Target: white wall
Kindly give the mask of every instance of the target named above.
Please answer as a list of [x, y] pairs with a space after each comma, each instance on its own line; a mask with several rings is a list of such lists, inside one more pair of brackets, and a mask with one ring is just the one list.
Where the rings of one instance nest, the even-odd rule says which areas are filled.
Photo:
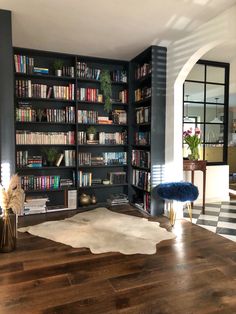
[[236, 6], [234, 6], [209, 22], [202, 25], [199, 29], [183, 39], [176, 42], [168, 47], [167, 74], [167, 97], [166, 120], [166, 180], [169, 181], [180, 180], [183, 178], [182, 143], [182, 90], [183, 84], [188, 74], [194, 65], [206, 52], [223, 43], [229, 41], [236, 41]]
[[[206, 179], [206, 203], [225, 201], [229, 201], [229, 168], [228, 164], [223, 166], [207, 166]], [[199, 196], [195, 203], [201, 205], [203, 197], [203, 173], [200, 171], [194, 171], [194, 184], [198, 187], [199, 191]], [[191, 172], [184, 172], [184, 180], [191, 182]]]
[[[208, 51], [226, 42], [236, 41], [236, 6], [235, 6], [203, 25], [190, 35], [168, 47], [167, 72], [167, 97], [166, 120], [166, 181], [178, 181], [183, 179], [182, 133], [182, 105], [183, 97], [182, 92], [183, 84], [188, 74], [196, 62]], [[226, 184], [226, 172], [219, 169], [219, 173], [223, 175]], [[214, 188], [211, 194], [210, 192], [210, 198], [214, 198], [214, 193], [217, 197], [217, 192]], [[213, 182], [212, 181], [209, 177], [209, 182]], [[209, 169], [209, 175], [212, 173]]]

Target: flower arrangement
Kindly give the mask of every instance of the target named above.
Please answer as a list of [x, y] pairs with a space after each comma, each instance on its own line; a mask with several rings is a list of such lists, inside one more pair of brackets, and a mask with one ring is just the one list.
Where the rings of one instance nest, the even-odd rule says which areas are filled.
[[195, 128], [194, 132], [191, 127], [189, 130], [183, 132], [183, 136], [184, 144], [185, 142], [188, 146], [191, 152], [191, 155], [189, 155], [189, 159], [193, 160], [197, 160], [199, 159], [199, 155], [198, 146], [201, 142], [200, 135], [201, 132], [199, 128]]
[[0, 186], [0, 205], [2, 209], [2, 215], [6, 217], [9, 213], [10, 209], [16, 214], [20, 214], [23, 208], [24, 204], [25, 195], [23, 189], [21, 188], [20, 179], [18, 175], [17, 174], [12, 176], [10, 180], [9, 185], [6, 189], [2, 186]]
[[10, 180], [10, 182], [7, 188], [0, 186], [0, 204], [2, 211], [0, 218], [0, 252], [9, 252], [15, 249], [16, 245], [16, 229], [17, 231], [16, 222], [16, 214], [20, 214], [22, 212], [24, 205], [25, 194], [21, 187], [19, 175], [13, 175]]

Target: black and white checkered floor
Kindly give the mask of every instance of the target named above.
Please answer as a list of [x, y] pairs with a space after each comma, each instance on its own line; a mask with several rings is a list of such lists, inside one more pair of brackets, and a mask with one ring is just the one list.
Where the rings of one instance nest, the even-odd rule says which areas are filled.
[[[221, 202], [223, 203], [210, 204], [206, 204], [205, 211], [205, 215], [202, 214], [202, 207], [194, 205], [192, 212], [192, 223], [194, 223], [213, 232], [225, 237], [231, 240], [236, 242], [236, 202]], [[186, 208], [184, 211], [184, 218], [189, 220], [189, 216]]]

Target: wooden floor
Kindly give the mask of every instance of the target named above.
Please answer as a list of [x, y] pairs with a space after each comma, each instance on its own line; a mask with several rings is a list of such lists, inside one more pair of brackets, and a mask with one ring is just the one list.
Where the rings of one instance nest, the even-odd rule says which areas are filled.
[[[174, 240], [164, 241], [157, 245], [157, 253], [153, 255], [134, 255], [128, 256], [117, 253], [94, 255], [87, 249], [73, 249], [67, 246], [27, 234], [19, 234], [18, 249], [14, 252], [0, 255], [0, 314], [56, 313], [65, 314], [70, 313], [103, 314], [112, 313], [139, 314], [174, 313], [188, 314], [223, 313], [232, 314], [236, 313], [236, 244], [226, 239], [190, 223], [184, 220], [176, 222], [174, 231], [178, 237]], [[141, 215], [130, 207], [122, 207], [122, 213]], [[166, 225], [166, 218], [161, 218], [162, 225]]]

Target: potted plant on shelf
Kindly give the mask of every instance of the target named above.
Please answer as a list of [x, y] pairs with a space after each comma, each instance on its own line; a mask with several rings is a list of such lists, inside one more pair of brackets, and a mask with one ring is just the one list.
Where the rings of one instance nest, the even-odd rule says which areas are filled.
[[53, 66], [55, 71], [55, 75], [59, 77], [62, 76], [62, 72], [63, 62], [60, 60], [55, 60]]
[[88, 140], [93, 141], [95, 138], [96, 132], [96, 128], [94, 126], [90, 126], [87, 130], [87, 134]]
[[101, 86], [101, 90], [103, 94], [105, 103], [104, 106], [104, 110], [109, 113], [111, 111], [112, 107], [111, 99], [112, 95], [112, 88], [110, 74], [108, 70], [104, 70], [102, 71], [101, 72], [100, 78]]
[[0, 252], [8, 252], [12, 251], [16, 248], [16, 244], [17, 224], [16, 215], [23, 213], [25, 195], [23, 190], [21, 187], [20, 179], [17, 175], [13, 175], [10, 180], [8, 187], [0, 186], [0, 205], [1, 209], [0, 222]]
[[44, 153], [46, 157], [46, 161], [48, 166], [54, 166], [57, 158], [58, 156], [58, 151], [54, 148], [46, 148], [48, 149], [44, 149]]

